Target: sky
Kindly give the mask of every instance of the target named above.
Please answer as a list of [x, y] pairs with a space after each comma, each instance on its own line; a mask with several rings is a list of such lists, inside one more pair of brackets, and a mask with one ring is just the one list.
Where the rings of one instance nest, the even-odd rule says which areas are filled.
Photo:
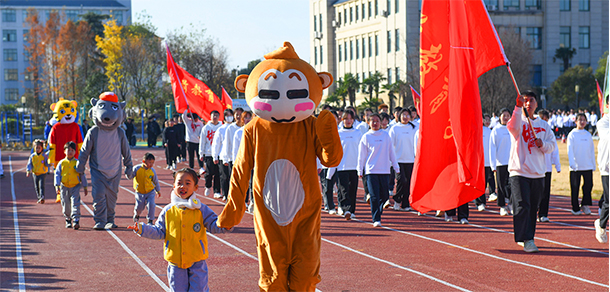
[[227, 50], [229, 66], [232, 69], [239, 67], [244, 69], [249, 61], [263, 58], [263, 55], [282, 46], [284, 41], [291, 42], [299, 56], [304, 60], [309, 61], [309, 0], [189, 0], [132, 0], [132, 22], [136, 22], [140, 13], [150, 14], [152, 23], [157, 29], [157, 35], [164, 37], [171, 31], [182, 27], [187, 31], [192, 24], [206, 29], [206, 35], [215, 39]]

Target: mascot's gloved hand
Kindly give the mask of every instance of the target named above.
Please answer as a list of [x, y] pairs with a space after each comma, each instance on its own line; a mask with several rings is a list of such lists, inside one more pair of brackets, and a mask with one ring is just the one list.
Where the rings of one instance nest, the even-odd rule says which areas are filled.
[[132, 167], [126, 167], [125, 170], [125, 174], [128, 179], [131, 177], [132, 177], [133, 171]]
[[337, 126], [336, 120], [333, 114], [327, 110], [323, 110], [316, 119], [315, 124], [316, 135], [323, 149], [322, 154], [319, 158], [322, 164], [328, 167], [334, 167], [339, 164], [343, 156], [343, 152]]

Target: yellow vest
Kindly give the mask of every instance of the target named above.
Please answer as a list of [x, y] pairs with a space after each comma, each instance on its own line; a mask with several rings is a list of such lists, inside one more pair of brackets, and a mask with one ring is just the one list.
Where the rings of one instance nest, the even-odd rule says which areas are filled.
[[35, 175], [39, 175], [44, 174], [48, 172], [48, 168], [45, 164], [45, 159], [46, 161], [45, 155], [42, 153], [39, 154], [34, 154], [32, 157], [32, 171]]
[[182, 209], [175, 206], [173, 206], [166, 211], [165, 216], [166, 231], [165, 235], [164, 256], [165, 260], [180, 268], [185, 269], [189, 268], [194, 263], [208, 258], [208, 247], [206, 229], [203, 223], [202, 212], [198, 209]]
[[69, 160], [67, 158], [60, 160], [59, 164], [61, 168], [61, 182], [65, 187], [72, 188], [80, 183], [80, 176], [75, 169], [77, 161], [76, 159]]
[[155, 185], [153, 182], [153, 178], [155, 174], [152, 169], [147, 169], [142, 165], [137, 171], [135, 177], [133, 181], [133, 186], [136, 191], [141, 194], [146, 194], [150, 192], [155, 189]]

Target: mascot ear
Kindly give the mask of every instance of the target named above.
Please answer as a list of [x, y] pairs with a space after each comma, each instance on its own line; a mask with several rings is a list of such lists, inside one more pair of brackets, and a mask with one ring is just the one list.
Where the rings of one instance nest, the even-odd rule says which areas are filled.
[[93, 98], [92, 97], [90, 101], [92, 106], [95, 106], [97, 104], [98, 100], [99, 99]]
[[331, 74], [326, 72], [319, 72], [318, 75], [321, 81], [323, 89], [325, 89], [329, 87], [333, 82], [333, 78]]
[[89, 109], [88, 114], [88, 115], [91, 119], [93, 116], [93, 109], [91, 109], [93, 108]]
[[52, 103], [50, 107], [50, 108], [53, 112], [56, 105], [56, 103]]
[[74, 99], [72, 102], [71, 100], [71, 104], [76, 108], [78, 107], [77, 103]]
[[126, 105], [126, 102], [124, 101], [119, 103], [121, 104], [120, 105], [121, 109], [124, 109]]
[[246, 88], [247, 78], [248, 80], [248, 75], [243, 74], [238, 76], [237, 77], [235, 81], [235, 88], [236, 88], [238, 92], [244, 93]]

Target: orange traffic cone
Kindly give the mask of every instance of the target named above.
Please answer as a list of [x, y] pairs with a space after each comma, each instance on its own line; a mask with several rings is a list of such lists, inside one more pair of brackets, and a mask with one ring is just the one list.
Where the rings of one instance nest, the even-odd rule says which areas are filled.
[[565, 145], [566, 141], [566, 137], [564, 133], [562, 136], [562, 143], [564, 143]]

